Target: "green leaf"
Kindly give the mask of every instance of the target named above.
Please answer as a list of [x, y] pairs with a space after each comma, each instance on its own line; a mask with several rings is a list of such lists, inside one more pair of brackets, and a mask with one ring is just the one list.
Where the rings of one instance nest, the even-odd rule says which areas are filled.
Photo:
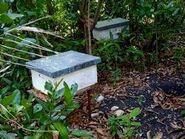
[[0, 131], [0, 137], [3, 139], [16, 139], [16, 134], [14, 133], [8, 133], [5, 131]]
[[172, 16], [176, 16], [180, 11], [182, 9], [178, 8], [173, 12]]
[[141, 124], [140, 122], [131, 122], [131, 125], [134, 126], [138, 127], [142, 125]]
[[182, 110], [180, 113], [181, 116], [185, 117], [185, 110]]
[[21, 100], [21, 105], [25, 107], [26, 108], [30, 108], [28, 107], [32, 106], [32, 103], [28, 100], [24, 98]]
[[21, 94], [20, 90], [16, 89], [13, 93], [14, 97], [15, 96], [13, 100], [12, 104], [20, 104], [21, 102]]
[[54, 110], [54, 112], [60, 112], [64, 107], [62, 104], [57, 106], [56, 106]]
[[57, 99], [61, 98], [62, 97], [64, 93], [64, 89], [63, 88], [61, 89], [56, 91], [54, 95], [54, 98]]
[[54, 88], [51, 82], [46, 82], [45, 85], [45, 89], [49, 92], [47, 93], [52, 93], [53, 92], [53, 88]]
[[13, 94], [8, 96], [7, 96], [2, 99], [1, 104], [5, 106], [5, 107], [11, 104], [15, 96]]
[[58, 123], [54, 123], [53, 126], [57, 129], [55, 130], [59, 131], [61, 139], [68, 139], [69, 138], [68, 135], [68, 130], [66, 126], [61, 123], [57, 122]]
[[7, 15], [13, 20], [17, 18], [20, 18], [24, 16], [25, 15], [13, 13], [8, 13]]
[[141, 112], [140, 108], [136, 108], [132, 110], [130, 114], [129, 113], [130, 118], [134, 118], [138, 116]]
[[3, 78], [2, 80], [9, 85], [13, 82], [13, 81], [7, 78]]
[[9, 118], [9, 113], [6, 107], [4, 106], [0, 103], [0, 113], [4, 115], [8, 120]]
[[81, 105], [77, 102], [72, 102], [74, 103], [69, 103], [71, 104], [67, 106], [66, 112], [70, 113], [70, 112], [74, 111], [74, 110], [79, 108], [80, 106]]
[[49, 105], [48, 107], [49, 104], [46, 102], [38, 98], [36, 98], [36, 101], [40, 104], [41, 104], [44, 110], [49, 111], [49, 107], [48, 109]]
[[71, 91], [73, 95], [76, 95], [78, 88], [78, 84], [76, 82], [75, 84], [71, 85]]
[[41, 104], [38, 104], [34, 105], [33, 109], [33, 113], [36, 113], [42, 111], [43, 108]]
[[1, 2], [0, 3], [0, 14], [7, 12], [9, 8], [7, 3]]
[[126, 136], [130, 138], [131, 137], [133, 137], [134, 131], [132, 128], [127, 128], [126, 131]]
[[19, 90], [15, 90], [13, 93], [13, 94], [10, 95], [5, 97], [4, 98], [1, 102], [1, 105], [2, 103], [5, 107], [11, 104], [20, 104], [21, 100], [21, 94]]
[[128, 115], [124, 115], [120, 117], [116, 117], [120, 120], [119, 123], [124, 126], [129, 126], [130, 124], [130, 119]]
[[65, 101], [67, 105], [71, 105], [73, 100], [73, 96], [69, 87], [65, 81], [64, 84], [64, 101]]
[[33, 139], [33, 137], [29, 136], [24, 136], [24, 138], [22, 139]]
[[39, 133], [35, 133], [32, 138], [33, 139], [39, 139], [43, 136], [43, 132], [37, 132]]
[[88, 138], [92, 137], [92, 132], [91, 132], [84, 130], [74, 130], [74, 132], [73, 130], [71, 134], [76, 137], [88, 137]]
[[8, 86], [8, 85], [2, 89], [0, 89], [0, 95], [4, 95], [5, 94], [11, 89], [11, 86]]
[[14, 106], [16, 110], [17, 113], [23, 110], [24, 108], [24, 106], [19, 105], [15, 104]]
[[13, 21], [8, 15], [4, 14], [0, 14], [0, 23], [3, 24], [7, 23], [8, 24], [12, 23]]

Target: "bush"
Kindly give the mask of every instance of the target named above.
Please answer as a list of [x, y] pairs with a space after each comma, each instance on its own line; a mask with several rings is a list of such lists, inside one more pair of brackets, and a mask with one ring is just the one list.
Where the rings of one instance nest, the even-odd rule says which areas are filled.
[[[0, 137], [5, 138], [33, 138], [38, 138], [36, 139], [45, 138], [51, 138], [55, 135], [59, 135], [63, 139], [68, 139], [70, 132], [68, 128], [68, 124], [67, 119], [70, 113], [80, 106], [74, 99], [74, 95], [77, 90], [77, 86], [75, 85], [70, 89], [66, 83], [64, 83], [64, 89], [57, 90], [59, 83], [55, 86], [48, 82], [47, 81], [45, 87], [48, 91], [48, 97], [46, 101], [38, 99], [38, 98], [31, 95], [27, 99], [21, 94], [19, 90], [15, 90], [11, 95], [6, 96], [0, 100], [0, 113], [1, 111], [0, 118], [1, 116], [0, 122], [0, 126], [1, 130], [0, 133]], [[76, 135], [79, 131], [79, 136], [86, 136], [91, 134], [86, 131], [83, 131], [83, 135], [80, 130], [72, 134]]]
[[141, 127], [141, 123], [136, 121], [135, 118], [139, 115], [141, 111], [140, 108], [137, 108], [133, 109], [129, 114], [121, 115], [123, 116], [113, 117], [115, 116], [109, 117], [108, 122], [108, 124], [110, 128], [111, 133], [113, 136], [117, 136], [121, 138], [132, 138], [136, 132], [136, 130], [140, 125]]

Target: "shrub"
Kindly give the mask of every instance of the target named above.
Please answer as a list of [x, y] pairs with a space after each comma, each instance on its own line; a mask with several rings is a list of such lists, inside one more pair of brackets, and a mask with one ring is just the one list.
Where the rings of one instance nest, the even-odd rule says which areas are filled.
[[[74, 99], [74, 95], [77, 91], [77, 87], [75, 84], [71, 89], [64, 81], [64, 89], [57, 90], [59, 83], [55, 86], [48, 82], [46, 82], [45, 87], [48, 91], [48, 97], [46, 101], [37, 98], [32, 95], [30, 95], [28, 99], [22, 96], [19, 90], [14, 91], [11, 95], [6, 96], [0, 100], [0, 127], [1, 131], [0, 133], [0, 137], [5, 138], [10, 138], [8, 137], [15, 138], [38, 138], [36, 139], [45, 138], [52, 138], [54, 135], [57, 136], [59, 135], [61, 139], [68, 139], [70, 132], [68, 128], [68, 124], [67, 119], [70, 113], [80, 106]], [[84, 136], [87, 134], [89, 135], [90, 133], [83, 131], [83, 134], [78, 135]], [[82, 132], [79, 130], [80, 133]]]

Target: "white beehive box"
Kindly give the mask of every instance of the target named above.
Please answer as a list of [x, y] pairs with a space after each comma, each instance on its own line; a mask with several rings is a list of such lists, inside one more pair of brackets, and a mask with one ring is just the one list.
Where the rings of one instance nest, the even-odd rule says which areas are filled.
[[94, 29], [93, 30], [93, 36], [96, 40], [100, 40], [105, 39], [103, 40], [113, 39], [117, 39], [119, 37], [119, 33], [121, 33], [124, 29], [124, 31], [128, 31], [129, 29], [129, 21], [125, 19], [120, 18], [116, 18], [114, 19], [101, 21], [97, 22], [97, 23]]
[[[90, 86], [96, 83], [97, 83], [97, 67], [96, 65], [101, 62], [101, 58], [93, 56], [73, 51], [70, 51], [62, 53], [44, 58], [25, 63], [30, 70], [31, 68], [32, 79], [32, 83], [34, 88], [46, 94], [47, 94], [47, 92], [44, 87], [46, 82], [48, 81], [54, 84], [58, 82], [62, 79], [70, 86], [76, 83], [78, 84], [78, 90], [80, 90]], [[61, 83], [58, 88], [58, 89], [62, 89], [63, 87], [63, 83]]]

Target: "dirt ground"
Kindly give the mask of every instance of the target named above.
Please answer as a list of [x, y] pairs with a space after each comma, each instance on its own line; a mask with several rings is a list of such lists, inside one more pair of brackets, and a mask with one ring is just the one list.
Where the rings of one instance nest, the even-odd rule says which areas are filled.
[[[138, 107], [141, 109], [141, 113], [137, 120], [141, 122], [142, 126], [138, 128], [137, 133], [133, 138], [144, 139], [142, 138], [153, 139], [181, 139], [185, 138], [185, 118], [180, 114], [183, 109], [185, 109], [185, 98], [183, 94], [185, 93], [185, 72], [183, 69], [180, 74], [178, 73], [173, 65], [172, 66], [160, 65], [158, 70], [152, 69], [142, 72], [135, 71], [127, 72], [123, 69], [123, 73], [120, 81], [115, 84], [110, 82], [110, 75], [105, 73], [99, 73], [99, 83], [92, 88], [91, 93], [91, 97], [92, 119], [88, 121], [87, 95], [85, 92], [78, 95], [77, 98], [81, 105], [81, 107], [72, 114], [69, 118], [70, 123], [72, 128], [85, 129], [93, 132], [93, 139], [112, 139], [109, 128], [107, 125], [107, 120], [109, 116], [114, 115], [114, 112], [110, 110], [113, 106], [117, 106], [127, 114], [132, 108]], [[99, 96], [103, 96], [103, 100], [100, 102], [95, 101]]]

